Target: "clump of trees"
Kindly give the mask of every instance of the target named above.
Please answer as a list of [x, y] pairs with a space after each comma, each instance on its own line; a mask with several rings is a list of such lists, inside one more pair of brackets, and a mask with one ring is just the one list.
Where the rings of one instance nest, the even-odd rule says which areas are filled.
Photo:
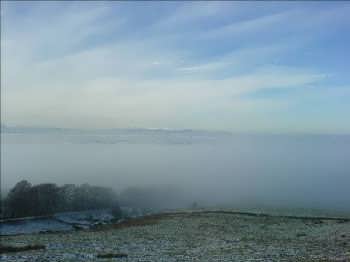
[[28, 181], [24, 180], [17, 183], [10, 191], [3, 201], [2, 211], [3, 217], [10, 218], [14, 218], [32, 216], [39, 216], [50, 215], [57, 212], [74, 211], [80, 211], [94, 209], [112, 208], [114, 214], [121, 213], [117, 199], [117, 195], [112, 189], [98, 186], [92, 186], [88, 184], [83, 184], [78, 186], [73, 184], [68, 184], [61, 186], [51, 183], [31, 185]]

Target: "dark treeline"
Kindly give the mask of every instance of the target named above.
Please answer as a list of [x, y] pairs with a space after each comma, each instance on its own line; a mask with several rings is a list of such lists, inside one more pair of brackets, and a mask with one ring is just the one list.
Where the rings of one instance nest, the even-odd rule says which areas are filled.
[[53, 214], [57, 212], [76, 211], [80, 211], [94, 209], [112, 208], [113, 212], [119, 212], [120, 210], [117, 199], [117, 195], [112, 189], [98, 186], [92, 186], [88, 184], [83, 184], [79, 186], [72, 184], [68, 184], [61, 186], [51, 183], [31, 185], [28, 181], [24, 180], [19, 182], [14, 186], [3, 200], [1, 213], [4, 218], [14, 218], [32, 216], [41, 216]]

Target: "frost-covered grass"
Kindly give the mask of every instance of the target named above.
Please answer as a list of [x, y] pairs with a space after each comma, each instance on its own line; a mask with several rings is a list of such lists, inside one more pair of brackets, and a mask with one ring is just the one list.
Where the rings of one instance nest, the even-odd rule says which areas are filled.
[[[115, 218], [112, 214], [110, 209], [102, 209], [98, 210], [93, 210], [69, 212], [65, 212], [57, 213], [51, 216], [43, 217], [36, 217], [12, 219], [4, 220], [0, 222], [0, 235], [9, 235], [28, 234], [44, 232], [53, 232], [74, 230], [74, 228], [84, 228], [86, 229], [92, 227], [97, 224], [102, 224], [109, 223], [115, 219]], [[135, 216], [144, 214], [143, 210], [123, 208], [123, 214], [126, 216]]]
[[[350, 223], [333, 220], [321, 220], [291, 219], [279, 217], [265, 217], [218, 213], [198, 213], [184, 212], [164, 215], [156, 215], [144, 218], [139, 218], [117, 225], [109, 225], [90, 230], [44, 234], [36, 234], [1, 237], [2, 242], [13, 245], [40, 244], [45, 245], [47, 249], [43, 250], [4, 254], [1, 258], [5, 261], [303, 261], [307, 262], [316, 261], [350, 261]], [[97, 257], [103, 254], [128, 254], [124, 258], [116, 257], [105, 259]]]
[[25, 219], [17, 221], [2, 223], [0, 225], [0, 231], [1, 235], [7, 235], [28, 234], [41, 232], [52, 231], [68, 231], [74, 229], [71, 225], [63, 223], [52, 218], [37, 218], [33, 219]]

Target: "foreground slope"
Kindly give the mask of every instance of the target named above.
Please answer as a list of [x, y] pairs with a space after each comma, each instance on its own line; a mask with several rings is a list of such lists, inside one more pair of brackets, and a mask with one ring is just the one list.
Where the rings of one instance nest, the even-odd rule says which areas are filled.
[[91, 230], [83, 231], [10, 236], [1, 238], [2, 243], [14, 245], [32, 244], [45, 245], [47, 249], [42, 249], [22, 252], [2, 254], [2, 259], [9, 261], [104, 261], [106, 257], [114, 261], [309, 261], [350, 261], [350, 222], [343, 220], [309, 219], [305, 218], [299, 219], [283, 217], [259, 216], [218, 212], [184, 212], [150, 216], [131, 220], [120, 224], [106, 225]]

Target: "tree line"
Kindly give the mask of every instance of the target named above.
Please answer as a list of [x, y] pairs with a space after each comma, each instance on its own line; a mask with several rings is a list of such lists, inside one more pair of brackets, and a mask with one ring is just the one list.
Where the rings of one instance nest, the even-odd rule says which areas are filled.
[[33, 216], [41, 216], [50, 215], [58, 212], [77, 211], [96, 209], [112, 208], [115, 214], [120, 213], [120, 209], [117, 199], [117, 194], [110, 188], [96, 186], [92, 186], [88, 184], [77, 185], [71, 184], [66, 184], [62, 186], [58, 186], [53, 183], [48, 183], [33, 185], [26, 180], [22, 180], [13, 187], [2, 201], [1, 212], [3, 218], [15, 218]]

